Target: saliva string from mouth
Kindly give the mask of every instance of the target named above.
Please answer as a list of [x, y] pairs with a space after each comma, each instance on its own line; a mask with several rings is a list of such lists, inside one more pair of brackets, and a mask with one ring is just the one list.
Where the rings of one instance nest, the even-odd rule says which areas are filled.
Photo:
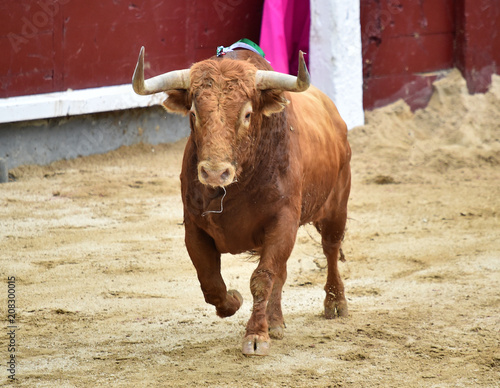
[[223, 212], [223, 202], [225, 197], [227, 193], [226, 189], [223, 185], [222, 188], [224, 192], [224, 193], [221, 199], [221, 201], [220, 210], [208, 210], [202, 213], [202, 217], [206, 216], [206, 215], [211, 213], [215, 214], [219, 214]]

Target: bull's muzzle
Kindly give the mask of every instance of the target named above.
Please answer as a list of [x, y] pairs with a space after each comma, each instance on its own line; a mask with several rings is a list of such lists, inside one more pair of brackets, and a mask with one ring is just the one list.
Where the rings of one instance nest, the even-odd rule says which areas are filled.
[[224, 187], [232, 183], [235, 179], [235, 174], [236, 172], [234, 166], [230, 163], [226, 163], [228, 162], [214, 164], [207, 161], [203, 161], [198, 164], [198, 178], [201, 183], [207, 185], [214, 187]]

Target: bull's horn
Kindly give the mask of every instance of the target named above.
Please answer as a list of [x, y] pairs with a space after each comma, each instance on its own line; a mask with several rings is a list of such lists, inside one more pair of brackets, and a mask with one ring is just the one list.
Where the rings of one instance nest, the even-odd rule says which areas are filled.
[[256, 88], [260, 90], [277, 89], [293, 92], [302, 92], [308, 89], [310, 85], [310, 76], [304, 61], [303, 52], [299, 50], [299, 68], [297, 77], [277, 72], [271, 71], [257, 70], [255, 80]]
[[132, 80], [133, 88], [136, 93], [142, 95], [147, 95], [169, 90], [178, 89], [188, 89], [190, 85], [189, 69], [172, 71], [146, 80], [144, 80], [144, 48], [142, 46]]

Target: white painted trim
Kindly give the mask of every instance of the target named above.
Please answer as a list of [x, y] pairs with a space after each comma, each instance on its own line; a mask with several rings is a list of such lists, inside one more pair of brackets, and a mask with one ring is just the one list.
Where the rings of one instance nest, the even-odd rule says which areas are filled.
[[165, 94], [161, 93], [148, 96], [140, 96], [134, 93], [131, 84], [121, 85], [61, 92], [5, 98], [0, 100], [0, 123], [16, 122], [57, 117], [95, 113], [118, 110], [150, 106], [160, 104], [165, 100]]
[[333, 100], [349, 129], [364, 124], [363, 97], [362, 55], [361, 42], [360, 1], [330, 0], [311, 0], [310, 56], [309, 61], [312, 83], [323, 91]]

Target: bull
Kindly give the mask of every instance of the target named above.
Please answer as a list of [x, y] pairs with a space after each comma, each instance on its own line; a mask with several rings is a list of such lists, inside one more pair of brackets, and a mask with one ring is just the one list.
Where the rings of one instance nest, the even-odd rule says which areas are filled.
[[221, 254], [251, 252], [259, 257], [258, 264], [250, 279], [253, 307], [243, 340], [242, 351], [245, 356], [268, 356], [271, 339], [283, 339], [285, 325], [281, 305], [282, 289], [287, 276], [286, 264], [294, 246], [299, 226], [312, 223], [320, 233], [328, 267], [325, 289], [324, 314], [327, 319], [349, 315], [343, 284], [338, 269], [339, 254], [343, 259], [341, 247], [345, 229], [351, 181], [350, 164], [351, 152], [347, 137], [347, 128], [334, 103], [321, 91], [310, 84], [310, 77], [300, 51], [298, 77], [274, 72], [268, 62], [259, 55], [249, 50], [237, 50], [196, 63], [189, 69], [173, 71], [144, 80], [144, 49], [142, 47], [133, 77], [133, 87], [136, 93], [143, 95], [166, 92], [168, 96], [162, 105], [170, 112], [189, 116], [191, 132], [185, 148], [180, 177], [184, 213], [185, 245], [196, 271], [206, 302], [215, 306], [216, 314], [222, 318], [232, 316], [242, 305], [243, 299], [239, 291], [227, 289], [221, 274]]

